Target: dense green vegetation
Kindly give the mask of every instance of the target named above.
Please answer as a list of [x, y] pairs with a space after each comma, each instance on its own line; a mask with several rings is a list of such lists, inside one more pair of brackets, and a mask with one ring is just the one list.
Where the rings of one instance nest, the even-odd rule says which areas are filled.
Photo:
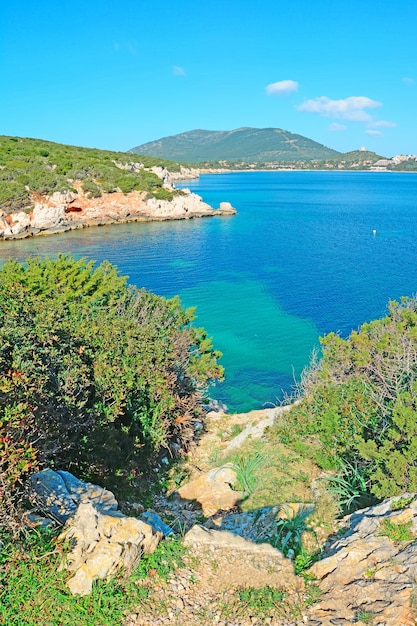
[[349, 166], [368, 164], [372, 164], [381, 159], [386, 158], [372, 151], [364, 150], [355, 150], [344, 153], [338, 155], [331, 159], [331, 162], [336, 163], [340, 163]]
[[[201, 415], [201, 402], [208, 384], [222, 375], [222, 369], [216, 362], [220, 354], [212, 349], [211, 341], [203, 330], [192, 325], [193, 311], [182, 309], [178, 297], [168, 300], [128, 284], [108, 262], [94, 268], [93, 263], [62, 256], [56, 260], [29, 259], [26, 266], [13, 261], [6, 263], [0, 272], [0, 499], [10, 502], [9, 511], [13, 509], [13, 494], [26, 475], [36, 467], [50, 465], [73, 471], [76, 475], [93, 479], [109, 485], [138, 477], [149, 462], [163, 449], [169, 449], [174, 455], [187, 447], [194, 435], [193, 421]], [[1, 506], [0, 525], [7, 511]]]
[[[178, 163], [168, 162], [162, 159], [116, 152], [70, 146], [34, 139], [0, 136], [0, 210], [11, 212], [30, 209], [33, 204], [32, 193], [47, 195], [57, 191], [63, 192], [72, 189], [75, 181], [81, 182], [84, 191], [92, 197], [99, 197], [103, 193], [109, 193], [119, 190], [126, 193], [136, 190], [145, 191], [150, 195], [164, 199], [172, 197], [172, 193], [163, 188], [160, 178], [146, 169], [156, 165], [167, 166], [172, 171], [178, 171], [180, 167]], [[133, 172], [131, 163], [141, 164], [145, 167]]]
[[135, 147], [130, 152], [143, 154], [172, 159], [176, 161], [201, 163], [206, 161], [257, 162], [293, 162], [337, 158], [338, 152], [303, 136], [277, 128], [241, 128], [231, 131], [217, 131], [195, 130], [162, 139]]
[[417, 491], [417, 300], [413, 298], [390, 303], [388, 316], [363, 325], [346, 340], [331, 332], [322, 340], [323, 358], [312, 366], [303, 379], [303, 399], [290, 413], [278, 428], [283, 441], [302, 441], [306, 452], [314, 450], [315, 459], [324, 469], [336, 469], [339, 474], [328, 482], [346, 509], [369, 503], [372, 497], [383, 498]]

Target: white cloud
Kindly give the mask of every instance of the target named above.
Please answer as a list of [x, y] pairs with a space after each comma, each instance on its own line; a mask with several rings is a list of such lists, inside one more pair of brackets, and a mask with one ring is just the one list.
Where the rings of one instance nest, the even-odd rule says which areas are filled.
[[328, 127], [328, 130], [334, 132], [347, 130], [347, 126], [343, 124], [341, 124], [334, 122], [335, 123], [331, 123]]
[[403, 77], [402, 81], [407, 84], [411, 85], [415, 83], [415, 80], [413, 78], [409, 77]]
[[343, 99], [337, 100], [333, 100], [325, 96], [322, 96], [318, 98], [307, 100], [296, 108], [301, 111], [317, 113], [321, 116], [360, 122], [367, 122], [373, 119], [365, 109], [370, 109], [377, 108], [383, 104], [364, 96], [353, 96]]
[[265, 87], [267, 95], [286, 95], [297, 91], [299, 86], [298, 82], [291, 80], [283, 80], [273, 83], [269, 84]]
[[174, 65], [172, 69], [174, 75], [179, 76], [185, 76], [186, 74], [185, 69], [180, 66]]
[[392, 127], [392, 128], [397, 126], [396, 122], [392, 122], [387, 120], [380, 120], [378, 121], [374, 121], [369, 124], [370, 127], [375, 128], [384, 127], [388, 128]]
[[370, 130], [366, 130], [365, 132], [367, 135], [376, 136], [381, 136], [384, 134], [380, 131], [378, 130], [368, 129]]

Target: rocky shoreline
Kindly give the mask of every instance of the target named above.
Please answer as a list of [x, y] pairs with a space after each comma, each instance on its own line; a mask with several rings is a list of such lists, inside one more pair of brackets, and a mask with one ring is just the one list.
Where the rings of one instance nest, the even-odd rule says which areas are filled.
[[203, 201], [201, 197], [186, 189], [176, 192], [173, 181], [197, 178], [201, 171], [182, 168], [180, 172], [171, 173], [164, 169], [154, 167], [153, 171], [163, 180], [164, 188], [173, 192], [172, 198], [168, 200], [161, 200], [153, 197], [149, 198], [145, 191], [135, 191], [125, 194], [119, 191], [103, 194], [97, 198], [92, 198], [83, 191], [80, 182], [73, 182], [74, 191], [64, 193], [56, 192], [50, 196], [32, 195], [33, 207], [30, 212], [22, 211], [12, 213], [0, 212], [0, 240], [22, 239], [28, 237], [55, 234], [92, 226], [100, 226], [123, 223], [190, 219], [204, 217], [227, 216], [234, 215], [237, 211], [227, 202], [222, 202], [217, 210]]

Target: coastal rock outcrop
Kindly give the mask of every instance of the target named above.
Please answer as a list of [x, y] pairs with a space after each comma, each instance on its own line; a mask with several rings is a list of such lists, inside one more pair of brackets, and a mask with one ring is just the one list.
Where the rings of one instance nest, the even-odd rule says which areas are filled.
[[417, 537], [417, 495], [404, 494], [401, 498], [393, 498], [373, 507], [358, 511], [343, 520], [346, 532], [328, 545], [327, 556], [315, 564], [310, 571], [317, 578], [322, 594], [320, 601], [311, 611], [309, 618], [314, 625], [321, 626], [335, 624], [346, 625], [360, 622], [366, 617], [368, 623], [390, 626], [407, 626], [416, 623]]
[[13, 215], [13, 219], [6, 215], [2, 219], [0, 222], [0, 230], [3, 226], [3, 231], [6, 236], [14, 236], [19, 235], [27, 229], [30, 224], [31, 219], [27, 213], [23, 212], [18, 212]]
[[87, 595], [91, 593], [93, 580], [106, 579], [121, 569], [128, 574], [142, 555], [154, 552], [163, 534], [141, 520], [119, 514], [101, 514], [93, 504], [87, 502], [79, 505], [76, 514], [68, 520], [64, 529], [60, 536], [61, 541], [73, 540], [74, 545], [67, 557], [66, 569], [74, 573], [66, 583], [72, 594]]
[[[146, 201], [146, 206], [148, 213], [156, 219], [187, 219], [197, 217], [213, 216], [213, 207], [202, 201], [201, 197], [196, 194], [188, 192], [182, 192], [181, 195], [176, 195], [170, 200], [160, 200], [156, 198], [151, 198]], [[223, 212], [219, 210], [219, 215]]]
[[[171, 200], [161, 200], [154, 197], [148, 198], [146, 192], [136, 190], [126, 194], [119, 191], [103, 194], [99, 197], [91, 197], [83, 191], [80, 184], [74, 183], [77, 193], [70, 191], [63, 193], [56, 192], [50, 196], [33, 195], [34, 207], [31, 212], [1, 213], [0, 218], [0, 238], [7, 239], [20, 238], [43, 234], [62, 232], [88, 226], [122, 223], [134, 221], [157, 221], [186, 219], [235, 214], [236, 210], [228, 203], [222, 203], [219, 209], [215, 209], [203, 201], [201, 197], [186, 190], [173, 194]], [[161, 176], [165, 176], [164, 185], [167, 189], [173, 189], [170, 172], [159, 167]]]

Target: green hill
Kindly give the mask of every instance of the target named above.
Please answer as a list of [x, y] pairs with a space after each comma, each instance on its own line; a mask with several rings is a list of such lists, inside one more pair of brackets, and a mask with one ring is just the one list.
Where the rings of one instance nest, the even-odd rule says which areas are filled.
[[232, 131], [218, 131], [196, 130], [164, 138], [132, 148], [130, 152], [171, 159], [182, 162], [232, 161], [249, 162], [287, 162], [331, 159], [341, 154], [301, 135], [295, 134], [276, 128], [240, 128]]
[[181, 168], [178, 163], [168, 162], [159, 158], [64, 145], [42, 140], [16, 137], [0, 136], [0, 210], [15, 212], [33, 206], [33, 194], [49, 195], [56, 191], [64, 192], [72, 188], [75, 181], [80, 182], [84, 191], [94, 197], [117, 190], [127, 193], [134, 190], [145, 191], [149, 194], [159, 197], [171, 196], [170, 192], [162, 188], [162, 180], [148, 169], [156, 165], [166, 166], [171, 171], [177, 171]]
[[384, 159], [386, 158], [372, 151], [364, 150], [355, 150], [340, 154], [336, 157], [331, 159], [332, 162], [345, 163], [343, 164], [351, 165], [355, 163], [374, 163], [380, 159]]

